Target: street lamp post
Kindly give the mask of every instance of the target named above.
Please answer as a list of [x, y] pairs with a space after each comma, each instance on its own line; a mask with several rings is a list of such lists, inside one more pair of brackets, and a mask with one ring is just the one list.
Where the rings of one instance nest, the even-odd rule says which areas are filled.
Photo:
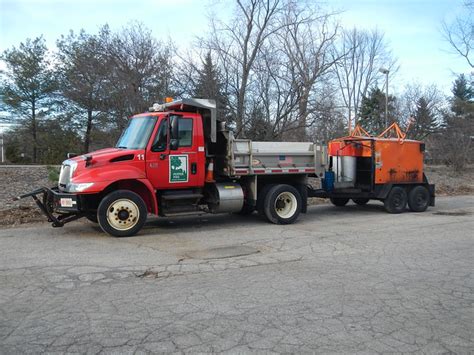
[[385, 107], [385, 126], [388, 127], [388, 80], [389, 70], [385, 68], [381, 68], [380, 67], [379, 72], [386, 75], [386, 79], [385, 84], [386, 88]]

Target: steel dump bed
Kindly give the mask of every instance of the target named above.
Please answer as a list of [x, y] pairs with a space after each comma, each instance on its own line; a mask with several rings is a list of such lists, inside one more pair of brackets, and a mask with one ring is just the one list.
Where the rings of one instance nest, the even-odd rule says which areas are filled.
[[218, 165], [219, 174], [227, 176], [257, 175], [268, 174], [301, 174], [318, 175], [323, 172], [326, 162], [326, 147], [309, 142], [262, 142], [245, 139], [235, 139], [232, 134], [226, 134], [227, 141], [225, 154], [219, 154], [220, 157]]

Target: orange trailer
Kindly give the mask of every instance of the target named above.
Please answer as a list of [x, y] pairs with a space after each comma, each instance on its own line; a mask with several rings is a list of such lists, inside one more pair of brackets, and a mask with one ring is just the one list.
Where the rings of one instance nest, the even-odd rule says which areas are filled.
[[[329, 197], [334, 205], [343, 206], [351, 199], [357, 204], [362, 205], [373, 199], [383, 201], [387, 211], [391, 213], [399, 213], [404, 211], [407, 204], [412, 211], [420, 212], [425, 210], [429, 206], [434, 206], [435, 198], [435, 186], [429, 183], [424, 173], [423, 159], [425, 144], [420, 141], [406, 139], [406, 134], [402, 132], [395, 122], [377, 137], [371, 136], [358, 125], [351, 135], [333, 140], [328, 144], [329, 169], [323, 181], [323, 192], [315, 190], [309, 195], [317, 197]], [[392, 133], [396, 133], [396, 137], [385, 137]]]

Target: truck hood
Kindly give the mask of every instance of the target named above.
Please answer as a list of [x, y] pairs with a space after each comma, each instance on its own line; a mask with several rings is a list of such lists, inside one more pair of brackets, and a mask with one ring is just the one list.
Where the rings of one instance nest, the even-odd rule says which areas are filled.
[[103, 165], [105, 163], [112, 163], [122, 161], [129, 161], [134, 159], [136, 154], [143, 153], [143, 150], [126, 149], [114, 148], [107, 148], [95, 151], [79, 156], [69, 159], [77, 162], [80, 167], [84, 161], [86, 165], [91, 167], [99, 165]]

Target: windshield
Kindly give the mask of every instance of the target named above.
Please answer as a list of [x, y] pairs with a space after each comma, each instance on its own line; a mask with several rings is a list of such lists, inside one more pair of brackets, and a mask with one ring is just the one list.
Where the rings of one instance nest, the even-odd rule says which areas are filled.
[[156, 117], [149, 117], [140, 117], [132, 118], [116, 144], [116, 148], [135, 149], [144, 149], [148, 142], [150, 136], [152, 132], [156, 121]]

